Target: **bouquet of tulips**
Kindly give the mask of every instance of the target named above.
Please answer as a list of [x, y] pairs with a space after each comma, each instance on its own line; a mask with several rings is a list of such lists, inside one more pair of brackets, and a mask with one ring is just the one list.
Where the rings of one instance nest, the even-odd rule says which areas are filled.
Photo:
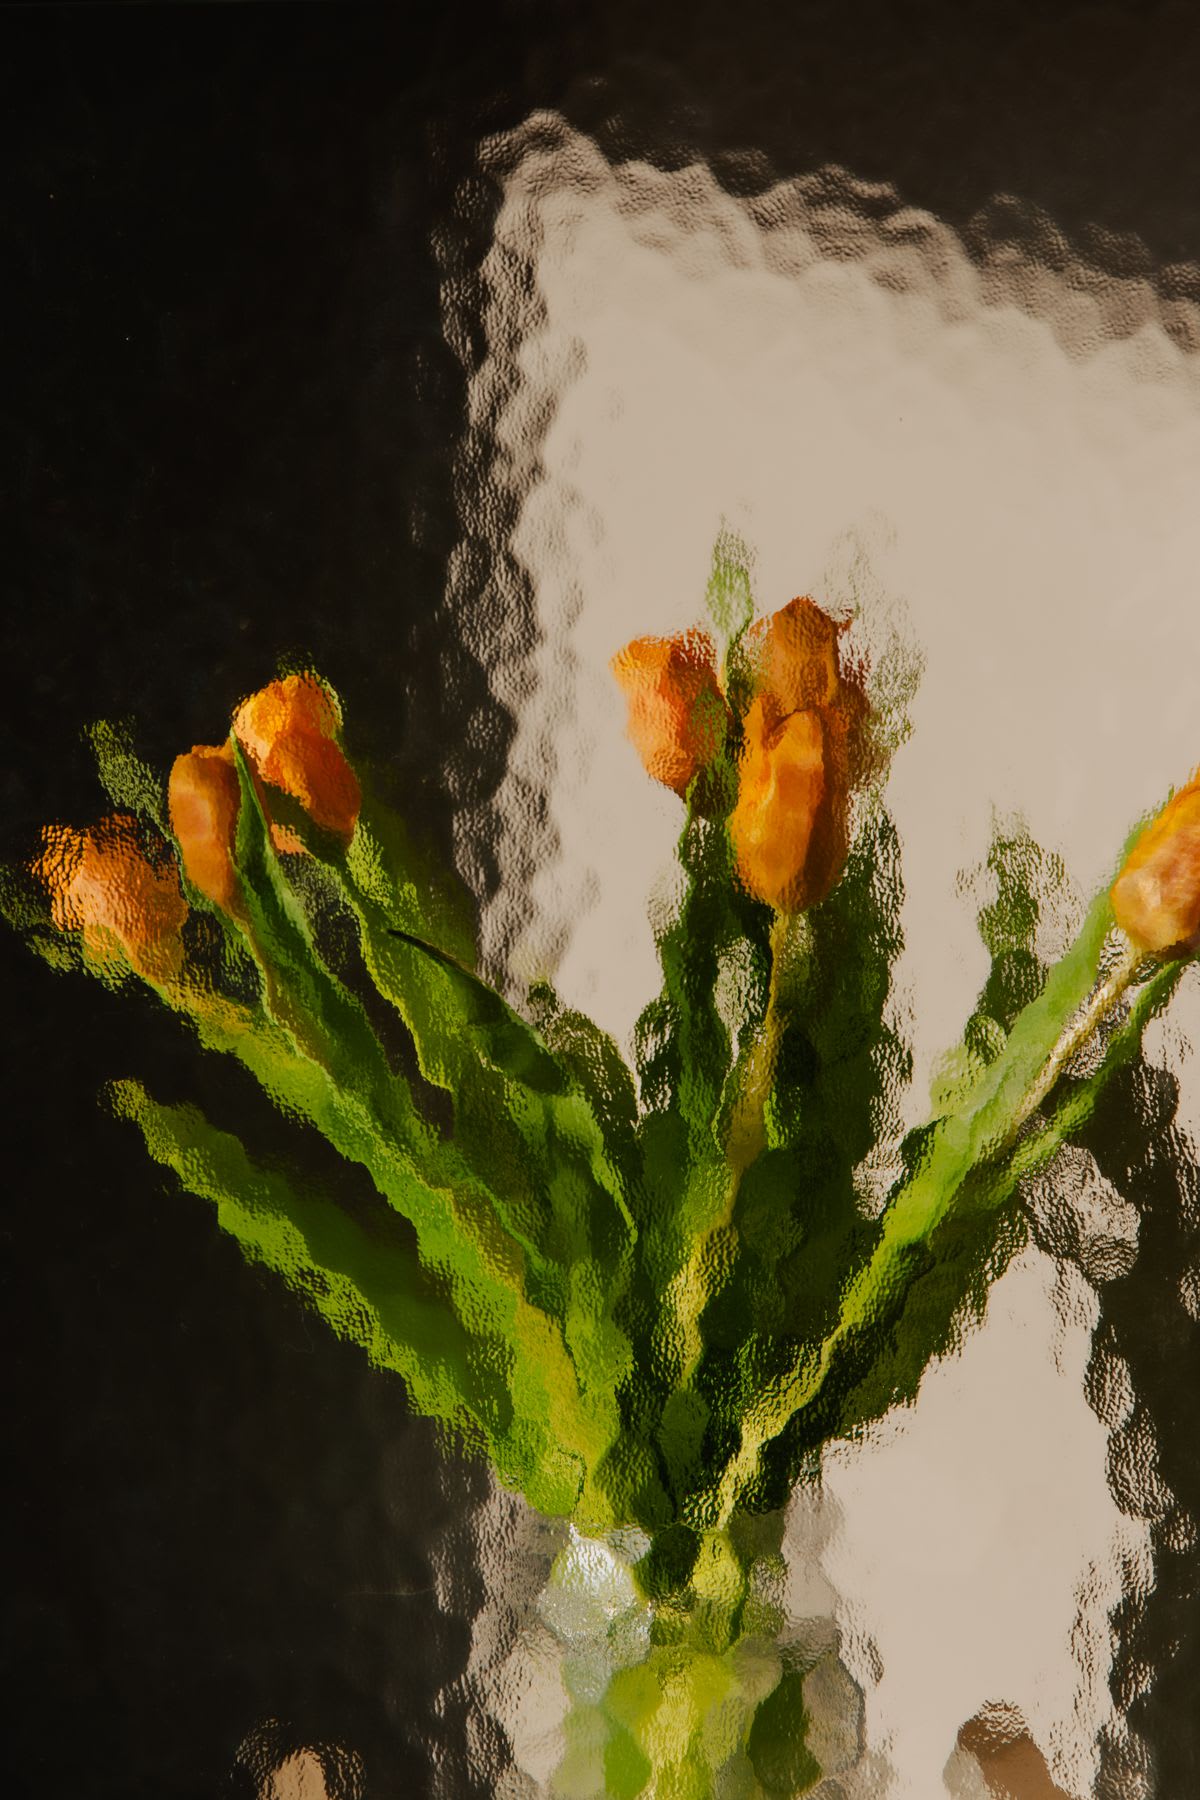
[[[209, 1049], [242, 1062], [272, 1102], [368, 1175], [376, 1199], [349, 1207], [296, 1164], [265, 1163], [192, 1105], [164, 1105], [132, 1080], [108, 1088], [111, 1105], [242, 1246], [407, 1386], [412, 1399], [537, 1507], [594, 1538], [623, 1532], [630, 1595], [650, 1621], [637, 1652], [602, 1646], [602, 1679], [578, 1682], [556, 1792], [798, 1794], [822, 1773], [806, 1742], [805, 1662], [747, 1653], [779, 1626], [762, 1566], [774, 1546], [767, 1524], [823, 1446], [909, 1399], [1020, 1239], [1017, 1189], [1081, 1124], [1200, 944], [1200, 784], [1193, 780], [1128, 847], [1116, 884], [1096, 897], [1073, 944], [1052, 968], [1037, 958], [1037, 913], [1053, 887], [1054, 863], [1018, 832], [996, 840], [990, 862], [995, 892], [980, 921], [992, 968], [961, 1036], [940, 1065], [925, 1125], [889, 1145], [909, 1058], [887, 1008], [901, 893], [899, 846], [882, 798], [889, 754], [903, 735], [903, 682], [851, 655], [847, 627], [806, 597], [755, 623], [745, 563], [723, 538], [708, 591], [712, 629], [634, 641], [613, 659], [644, 767], [684, 803], [674, 901], [655, 926], [663, 983], [638, 1020], [632, 1059], [542, 981], [516, 1004], [478, 976], [471, 898], [449, 872], [435, 868], [345, 751], [339, 699], [311, 670], [276, 679], [237, 708], [227, 740], [179, 755], [164, 786], [113, 726], [94, 728], [101, 778], [117, 810], [90, 827], [49, 826], [39, 856], [7, 881], [8, 914], [52, 965], [149, 985]], [[883, 1203], [871, 1203], [864, 1175], [885, 1154], [898, 1172]]]

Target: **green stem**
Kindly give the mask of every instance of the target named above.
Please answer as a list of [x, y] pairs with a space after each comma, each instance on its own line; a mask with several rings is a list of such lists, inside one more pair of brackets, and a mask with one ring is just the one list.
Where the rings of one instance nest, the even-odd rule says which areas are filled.
[[786, 1023], [786, 1011], [781, 998], [782, 975], [791, 945], [789, 940], [800, 915], [777, 912], [770, 936], [771, 963], [767, 1004], [762, 1026], [747, 1059], [741, 1089], [732, 1113], [727, 1136], [726, 1159], [731, 1173], [725, 1217], [731, 1217], [743, 1176], [766, 1146], [766, 1106], [770, 1095]]
[[746, 1059], [738, 1095], [732, 1107], [726, 1136], [725, 1161], [727, 1172], [720, 1211], [697, 1236], [686, 1259], [669, 1286], [667, 1300], [677, 1322], [682, 1343], [682, 1356], [675, 1383], [677, 1391], [690, 1386], [704, 1352], [699, 1320], [712, 1295], [717, 1238], [730, 1227], [743, 1176], [766, 1147], [766, 1111], [786, 1023], [786, 1007], [782, 998], [783, 978], [792, 944], [792, 930], [800, 915], [781, 913], [777, 913], [770, 936], [771, 965], [767, 1003], [760, 1031]]
[[1041, 1105], [1071, 1060], [1121, 999], [1146, 959], [1146, 953], [1125, 939], [1122, 934], [1123, 946], [1119, 959], [1107, 976], [1097, 984], [1087, 1002], [1066, 1025], [1046, 1060], [1040, 1073], [1030, 1085], [1012, 1120], [999, 1148], [1006, 1149], [1013, 1144], [1027, 1122]]

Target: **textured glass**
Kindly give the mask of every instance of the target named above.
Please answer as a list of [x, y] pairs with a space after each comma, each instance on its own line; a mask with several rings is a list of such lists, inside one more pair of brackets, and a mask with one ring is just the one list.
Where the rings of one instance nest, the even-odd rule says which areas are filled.
[[[678, 804], [638, 778], [606, 661], [637, 632], [685, 630], [699, 617], [712, 531], [732, 526], [755, 547], [755, 590], [772, 606], [801, 591], [860, 609], [877, 660], [921, 654], [911, 739], [897, 755], [887, 793], [904, 845], [903, 949], [894, 1004], [914, 1053], [913, 1082], [892, 1097], [915, 1126], [934, 1064], [987, 968], [971, 906], [996, 815], [1019, 815], [1088, 891], [1101, 881], [1128, 821], [1193, 767], [1198, 632], [1188, 587], [1200, 548], [1200, 519], [1191, 500], [1200, 463], [1199, 308], [1184, 270], [1164, 296], [1130, 244], [1125, 275], [1095, 273], [1036, 208], [1005, 196], [974, 221], [969, 242], [890, 192], [833, 167], [736, 199], [701, 165], [667, 172], [638, 161], [614, 165], [564, 121], [543, 115], [483, 147], [481, 164], [503, 186], [494, 245], [484, 264], [486, 353], [473, 367], [469, 478], [506, 534], [474, 545], [501, 593], [515, 553], [539, 632], [526, 651], [505, 645], [492, 666], [520, 721], [499, 795], [502, 888], [487, 913], [492, 941], [524, 975], [553, 968], [560, 991], [625, 1039], [654, 977], [647, 898], [663, 890]], [[824, 1461], [824, 1503], [839, 1519], [823, 1554], [854, 1649], [875, 1792], [937, 1793], [958, 1729], [996, 1701], [1020, 1714], [995, 1741], [1029, 1730], [1066, 1793], [1147, 1792], [1126, 1713], [1137, 1691], [1133, 1624], [1169, 1554], [1195, 1541], [1192, 1512], [1165, 1484], [1152, 1444], [1179, 1401], [1177, 1354], [1195, 1321], [1195, 1176], [1190, 1137], [1162, 1137], [1180, 1076], [1176, 1130], [1192, 1134], [1199, 1114], [1192, 1045], [1200, 1017], [1194, 980], [1154, 1035], [1141, 1113], [1144, 1163], [1122, 1179], [1120, 1154], [1068, 1150], [1025, 1194], [1035, 1233], [990, 1297], [986, 1327], [926, 1377], [919, 1403]], [[1157, 1268], [1138, 1243], [1156, 1144], [1175, 1147]], [[1151, 1307], [1165, 1346], [1143, 1394], [1131, 1383], [1131, 1312]], [[1056, 895], [1043, 925], [1048, 953], [1066, 943]], [[448, 336], [464, 343], [469, 322], [448, 286]], [[973, 1793], [966, 1750], [951, 1756], [946, 1779]], [[865, 1171], [884, 1190], [895, 1169]], [[462, 613], [479, 617], [476, 585]]]
[[12, 548], [3, 949], [10, 1004], [10, 1398], [14, 1791], [295, 1800], [790, 1797], [824, 1800], [1173, 1800], [1198, 1788], [1196, 1365], [1200, 1324], [1198, 805], [1200, 301], [1184, 22], [1084, 8], [1074, 26], [965, 21], [948, 7], [869, 30], [826, 13], [553, 18], [515, 7], [433, 17], [292, 7], [117, 10], [18, 23], [13, 289], [26, 334], [9, 359], [21, 508]]

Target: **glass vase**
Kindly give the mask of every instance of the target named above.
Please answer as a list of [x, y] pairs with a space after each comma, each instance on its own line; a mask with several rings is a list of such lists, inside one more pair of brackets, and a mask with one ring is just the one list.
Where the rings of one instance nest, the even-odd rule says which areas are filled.
[[508, 1516], [505, 1558], [524, 1596], [493, 1606], [476, 1647], [475, 1689], [507, 1740], [509, 1765], [494, 1788], [498, 1800], [789, 1800], [800, 1795], [846, 1800], [842, 1779], [863, 1764], [863, 1692], [846, 1662], [831, 1589], [819, 1566], [825, 1519], [818, 1487], [803, 1486], [787, 1510], [765, 1515], [736, 1515], [721, 1530], [695, 1531], [677, 1524], [653, 1536], [634, 1528], [590, 1538], [573, 1526]]

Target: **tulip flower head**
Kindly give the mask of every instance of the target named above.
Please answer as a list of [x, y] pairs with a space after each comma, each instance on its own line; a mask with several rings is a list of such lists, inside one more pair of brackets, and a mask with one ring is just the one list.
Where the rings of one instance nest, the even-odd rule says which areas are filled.
[[[269, 810], [265, 787], [272, 787], [297, 799], [317, 825], [348, 842], [354, 831], [361, 802], [359, 783], [336, 739], [340, 721], [331, 695], [314, 676], [294, 675], [271, 683], [245, 700], [234, 713], [232, 737], [221, 746], [197, 746], [175, 759], [168, 787], [169, 813], [187, 877], [196, 889], [225, 911], [236, 910], [239, 887], [235, 859], [241, 793], [233, 750], [233, 736], [238, 737], [256, 779], [265, 812]], [[286, 825], [270, 821], [271, 837], [278, 851], [300, 852], [304, 848], [297, 834]]]
[[801, 912], [825, 897], [842, 870], [848, 850], [847, 790], [833, 735], [817, 708], [793, 711], [771, 726], [769, 704], [759, 695], [746, 715], [736, 804], [728, 822], [740, 880], [749, 892], [782, 913]]
[[1110, 892], [1115, 920], [1137, 949], [1162, 956], [1187, 955], [1200, 948], [1200, 772], [1176, 794], [1139, 836]]
[[748, 892], [784, 914], [804, 910], [825, 898], [841, 874], [849, 849], [849, 805], [868, 708], [860, 682], [841, 668], [837, 641], [844, 628], [807, 597], [800, 597], [747, 632], [747, 654], [753, 698], [745, 715], [737, 800], [728, 823], [739, 877]]
[[110, 962], [117, 953], [146, 979], [162, 983], [175, 978], [183, 967], [183, 947], [180, 931], [188, 913], [174, 861], [166, 856], [155, 862], [146, 854], [135, 819], [114, 814], [85, 830], [53, 825], [43, 831], [43, 853], [33, 867], [49, 890], [52, 918], [60, 930], [81, 930], [88, 953], [98, 962]]
[[724, 742], [730, 713], [718, 679], [715, 644], [704, 631], [692, 630], [669, 637], [646, 637], [632, 641], [612, 659], [612, 670], [629, 703], [628, 733], [649, 775], [683, 797], [697, 774], [716, 757]]
[[[740, 880], [749, 893], [783, 913], [799, 911], [823, 899], [839, 876], [848, 854], [850, 793], [860, 760], [868, 707], [860, 681], [841, 666], [837, 641], [845, 628], [805, 596], [749, 628], [739, 651], [739, 679], [734, 689], [742, 714], [736, 800], [727, 821]], [[683, 797], [697, 775], [721, 753], [735, 720], [720, 678], [714, 644], [706, 632], [695, 630], [669, 637], [637, 639], [616, 655], [611, 666], [630, 703], [629, 732], [648, 772]]]
[[756, 622], [747, 633], [747, 649], [755, 691], [762, 699], [772, 725], [794, 712], [838, 706], [843, 686], [839, 665], [838, 639], [844, 628], [807, 597], [798, 597], [770, 617]]
[[231, 744], [216, 747], [198, 746], [176, 758], [168, 784], [168, 803], [172, 828], [179, 846], [185, 872], [192, 885], [216, 905], [227, 910], [234, 904], [238, 888], [234, 857], [240, 791]]
[[[353, 836], [361, 804], [361, 790], [355, 774], [336, 739], [340, 721], [331, 696], [315, 676], [300, 673], [272, 682], [243, 702], [233, 716], [233, 730], [260, 779], [298, 800], [315, 823], [348, 843]], [[299, 841], [285, 828], [276, 828], [273, 834], [279, 848], [300, 849]]]

